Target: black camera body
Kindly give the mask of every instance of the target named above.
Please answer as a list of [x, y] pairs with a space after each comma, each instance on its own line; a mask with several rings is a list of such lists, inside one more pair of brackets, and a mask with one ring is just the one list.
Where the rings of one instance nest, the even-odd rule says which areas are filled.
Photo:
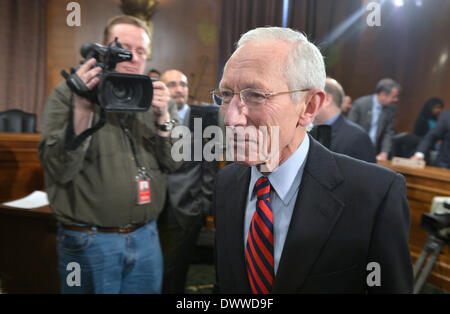
[[434, 197], [432, 205], [431, 212], [423, 214], [421, 220], [421, 227], [435, 236], [449, 243], [450, 243], [450, 197]]
[[91, 91], [87, 87], [75, 73], [80, 66], [71, 68], [71, 76], [64, 71], [62, 73], [69, 87], [77, 94], [88, 99], [94, 103], [98, 104], [106, 111], [131, 112], [140, 112], [147, 111], [151, 105], [153, 94], [153, 87], [151, 79], [147, 76], [143, 75], [120, 73], [115, 70], [117, 63], [124, 62], [132, 60], [132, 52], [123, 48], [116, 38], [114, 47], [111, 43], [107, 46], [103, 46], [97, 43], [86, 43], [81, 47], [80, 52], [84, 59], [81, 64], [92, 58], [97, 60], [95, 67], [99, 67], [103, 70], [98, 75], [100, 81]]

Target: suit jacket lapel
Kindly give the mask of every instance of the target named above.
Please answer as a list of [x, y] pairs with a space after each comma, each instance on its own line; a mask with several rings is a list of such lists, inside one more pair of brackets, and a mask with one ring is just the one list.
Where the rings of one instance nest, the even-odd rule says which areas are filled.
[[237, 287], [236, 291], [240, 293], [251, 293], [247, 275], [245, 263], [244, 236], [244, 219], [247, 200], [248, 188], [250, 180], [250, 167], [239, 167], [235, 175], [237, 184], [231, 186], [228, 200], [226, 201], [232, 203], [224, 208], [232, 208], [229, 228], [230, 242], [230, 256], [235, 259], [231, 266], [233, 270], [233, 275], [235, 275], [234, 281]]
[[364, 116], [366, 117], [365, 122], [363, 126], [363, 127], [368, 133], [370, 130], [372, 121], [373, 109], [373, 101], [371, 98], [365, 105], [366, 107], [365, 112], [368, 113]]
[[332, 154], [310, 137], [311, 144], [300, 187], [290, 225], [272, 290], [273, 293], [292, 293], [299, 290], [310, 272], [342, 211], [344, 204], [333, 194], [332, 190], [343, 181], [342, 177]]

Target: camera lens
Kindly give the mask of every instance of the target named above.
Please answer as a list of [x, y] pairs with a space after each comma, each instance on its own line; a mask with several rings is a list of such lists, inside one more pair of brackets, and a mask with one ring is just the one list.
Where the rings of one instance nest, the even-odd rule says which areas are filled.
[[153, 87], [149, 76], [128, 74], [115, 72], [110, 72], [105, 74], [104, 74], [99, 85], [99, 90], [98, 97], [100, 106], [107, 111], [120, 111], [124, 112], [129, 111], [147, 111], [151, 104], [153, 93]]
[[120, 101], [126, 102], [130, 101], [133, 97], [133, 88], [128, 84], [121, 82], [117, 82], [116, 80], [115, 84], [113, 84], [112, 88], [112, 92], [115, 97]]

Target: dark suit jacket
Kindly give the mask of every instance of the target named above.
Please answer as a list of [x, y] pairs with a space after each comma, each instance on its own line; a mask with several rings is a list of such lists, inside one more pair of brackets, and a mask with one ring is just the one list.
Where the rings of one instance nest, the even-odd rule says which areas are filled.
[[[394, 125], [396, 116], [396, 106], [394, 105], [382, 107], [378, 122], [375, 149], [377, 154], [383, 152], [390, 153], [392, 144], [391, 141], [392, 137], [395, 133]], [[372, 119], [372, 113], [373, 99], [372, 101], [373, 94], [359, 98], [354, 101], [350, 112], [348, 118], [359, 125], [369, 133]]]
[[437, 140], [442, 140], [442, 142], [436, 162], [436, 165], [440, 167], [450, 168], [450, 109], [442, 113], [435, 127], [429, 131], [425, 137], [418, 146], [417, 151], [421, 152], [425, 154], [430, 150]]
[[[297, 199], [273, 287], [273, 293], [406, 293], [412, 292], [413, 280], [411, 259], [408, 245], [410, 221], [410, 213], [406, 195], [406, 189], [404, 177], [380, 166], [355, 160], [346, 156], [332, 153], [310, 137], [311, 143]], [[244, 218], [251, 168], [232, 164], [220, 171], [216, 182], [215, 197], [213, 208], [216, 227], [216, 263], [217, 291], [223, 293], [250, 293], [244, 257]], [[381, 287], [368, 287], [366, 283], [368, 272], [365, 267], [373, 261], [380, 265]]]
[[[167, 186], [168, 196], [166, 206], [170, 206], [177, 221], [184, 230], [187, 230], [198, 222], [199, 217], [210, 213], [214, 184], [218, 169], [219, 163], [215, 161], [209, 162], [204, 160], [198, 161], [194, 161], [194, 148], [197, 141], [204, 141], [200, 138], [195, 140], [192, 136], [191, 149], [191, 160], [183, 162], [179, 168], [171, 174], [167, 175]], [[191, 108], [189, 108], [183, 121], [183, 125], [189, 126]], [[218, 114], [218, 124], [222, 127], [223, 121], [219, 109]], [[202, 143], [198, 145], [203, 148]]]
[[347, 155], [351, 157], [369, 162], [376, 163], [376, 155], [374, 147], [366, 131], [356, 124], [352, 122], [342, 115], [340, 115], [338, 119], [331, 125], [331, 145], [330, 149], [334, 152]]

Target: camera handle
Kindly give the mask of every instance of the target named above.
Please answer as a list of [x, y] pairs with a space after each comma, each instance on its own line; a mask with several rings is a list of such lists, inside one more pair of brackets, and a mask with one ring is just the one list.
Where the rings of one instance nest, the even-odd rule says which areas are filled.
[[[70, 75], [64, 70], [61, 71], [62, 76], [66, 79], [66, 83], [73, 92], [80, 96], [85, 98], [94, 103], [98, 103], [94, 92], [86, 86], [76, 73], [73, 73]], [[100, 112], [100, 117], [98, 122], [92, 127], [84, 131], [70, 141], [66, 142], [66, 148], [70, 150], [75, 150], [86, 139], [101, 128], [103, 127], [106, 121], [106, 115], [103, 107]], [[67, 132], [72, 135], [74, 133], [72, 124], [68, 124], [71, 126], [70, 131], [68, 127]], [[69, 115], [69, 119], [73, 120], [73, 112], [71, 108]]]
[[92, 90], [88, 88], [85, 84], [79, 77], [76, 73], [73, 73], [69, 75], [65, 70], [61, 70], [61, 74], [66, 80], [66, 82], [68, 86], [73, 92], [82, 97], [87, 99], [93, 103], [97, 103], [96, 95]]

